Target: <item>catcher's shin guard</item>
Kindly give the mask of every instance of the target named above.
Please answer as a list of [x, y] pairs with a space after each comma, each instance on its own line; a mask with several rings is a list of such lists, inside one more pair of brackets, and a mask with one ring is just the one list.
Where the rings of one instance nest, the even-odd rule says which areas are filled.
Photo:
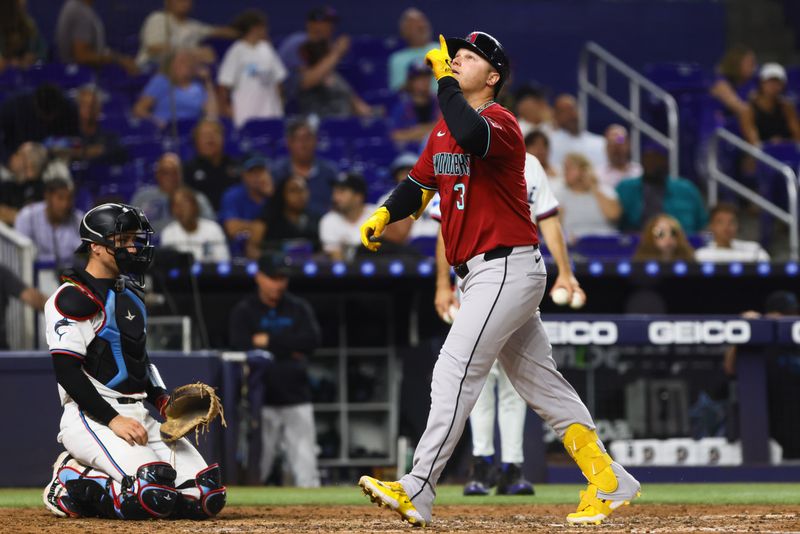
[[601, 491], [607, 493], [612, 493], [618, 488], [618, 480], [611, 467], [612, 459], [602, 446], [596, 432], [580, 424], [573, 424], [568, 427], [563, 439], [563, 443], [567, 451], [579, 467], [589, 483], [595, 486]]
[[59, 473], [59, 479], [67, 490], [69, 496], [82, 505], [92, 507], [99, 515], [109, 518], [132, 519], [163, 518], [171, 514], [177, 502], [177, 493], [174, 487], [176, 472], [167, 462], [155, 462], [140, 466], [135, 477], [127, 476], [123, 480], [118, 494], [110, 477], [87, 476], [69, 467], [62, 468]]
[[[222, 485], [219, 465], [214, 463], [197, 474], [194, 480], [188, 480], [179, 486], [179, 501], [175, 509], [174, 518], [204, 519], [216, 516], [224, 507], [226, 503], [226, 487]], [[186, 492], [180, 490], [199, 489], [199, 497], [195, 497]]]

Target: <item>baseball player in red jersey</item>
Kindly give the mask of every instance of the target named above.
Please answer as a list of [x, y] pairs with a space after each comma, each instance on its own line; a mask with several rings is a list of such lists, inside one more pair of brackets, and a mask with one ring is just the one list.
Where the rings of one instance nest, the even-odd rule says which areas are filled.
[[460, 436], [494, 361], [499, 359], [517, 392], [555, 430], [589, 482], [577, 510], [566, 518], [571, 523], [599, 523], [620, 506], [638, 495], [640, 484], [611, 458], [597, 435], [590, 414], [570, 384], [559, 374], [537, 309], [546, 287], [546, 273], [526, 196], [524, 143], [515, 117], [493, 101], [509, 74], [507, 57], [500, 43], [487, 33], [473, 32], [464, 39], [445, 39], [440, 36], [441, 48], [430, 51], [426, 57], [438, 82], [438, 98], [442, 113], [422, 154], [406, 180], [397, 186], [388, 200], [361, 227], [361, 240], [369, 250], [377, 250], [385, 225], [421, 213], [436, 190], [440, 194], [445, 255], [458, 276], [463, 301], [433, 370], [430, 411], [427, 426], [416, 448], [412, 471], [396, 482], [385, 482], [364, 475], [358, 483], [372, 500], [395, 511], [413, 525], [423, 526], [430, 523], [435, 492], [435, 485]]

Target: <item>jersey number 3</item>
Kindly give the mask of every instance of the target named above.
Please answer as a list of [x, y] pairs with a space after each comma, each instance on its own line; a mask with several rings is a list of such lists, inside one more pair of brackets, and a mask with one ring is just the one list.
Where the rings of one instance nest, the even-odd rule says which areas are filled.
[[465, 195], [466, 185], [462, 183], [457, 183], [459, 184], [455, 184], [453, 189], [457, 192], [458, 196], [456, 200], [456, 206], [458, 210], [464, 210], [465, 204]]

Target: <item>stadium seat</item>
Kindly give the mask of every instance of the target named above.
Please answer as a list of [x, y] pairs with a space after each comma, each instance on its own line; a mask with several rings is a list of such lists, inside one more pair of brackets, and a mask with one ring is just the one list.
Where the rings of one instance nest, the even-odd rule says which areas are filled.
[[387, 122], [382, 119], [363, 119], [352, 117], [354, 118], [329, 118], [321, 121], [318, 131], [319, 137], [343, 138], [355, 139], [369, 137], [379, 137], [386, 138], [388, 134]]
[[614, 259], [631, 258], [639, 241], [638, 236], [630, 234], [620, 234], [622, 235], [585, 236], [579, 239], [570, 247], [571, 251], [575, 254], [594, 259]]
[[26, 76], [31, 86], [37, 86], [44, 83], [50, 83], [64, 89], [73, 89], [94, 82], [93, 72], [88, 68], [73, 64], [49, 63], [51, 64], [38, 64], [33, 66], [26, 72]]
[[691, 91], [700, 92], [705, 92], [709, 86], [710, 82], [710, 74], [698, 64], [685, 62], [670, 62], [668, 63], [657, 63], [645, 65], [643, 72], [644, 76], [670, 93], [675, 93]]
[[283, 138], [285, 134], [285, 125], [283, 119], [254, 119], [246, 122], [238, 132], [239, 138], [258, 137], [265, 137], [277, 140]]

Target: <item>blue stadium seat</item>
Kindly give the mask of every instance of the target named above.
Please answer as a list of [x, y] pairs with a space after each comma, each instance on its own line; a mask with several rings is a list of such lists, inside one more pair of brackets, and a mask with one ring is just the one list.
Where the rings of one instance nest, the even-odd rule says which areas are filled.
[[711, 78], [709, 73], [698, 64], [685, 62], [670, 62], [666, 63], [646, 64], [642, 72], [646, 77], [670, 93], [689, 91], [706, 91], [710, 84]]
[[352, 157], [356, 160], [360, 161], [380, 164], [385, 166], [389, 166], [398, 153], [397, 148], [391, 140], [385, 137], [369, 137], [355, 140], [354, 139], [353, 146]]
[[619, 259], [632, 257], [638, 243], [638, 236], [626, 234], [621, 235], [599, 236], [585, 236], [577, 240], [570, 248], [573, 253], [581, 255], [588, 258], [601, 259]]
[[276, 140], [284, 138], [285, 132], [285, 125], [283, 119], [256, 119], [246, 122], [238, 132], [239, 138], [256, 137], [268, 137]]
[[93, 82], [94, 78], [92, 70], [82, 66], [71, 64], [49, 63], [51, 64], [39, 64], [35, 65], [28, 70], [26, 75], [31, 86], [37, 86], [43, 83], [48, 82], [58, 86], [63, 89], [73, 89]]
[[322, 120], [319, 127], [318, 134], [320, 137], [341, 138], [355, 139], [369, 137], [381, 137], [386, 138], [388, 135], [388, 127], [386, 121], [382, 119], [362, 119], [354, 117], [352, 118], [330, 118]]

